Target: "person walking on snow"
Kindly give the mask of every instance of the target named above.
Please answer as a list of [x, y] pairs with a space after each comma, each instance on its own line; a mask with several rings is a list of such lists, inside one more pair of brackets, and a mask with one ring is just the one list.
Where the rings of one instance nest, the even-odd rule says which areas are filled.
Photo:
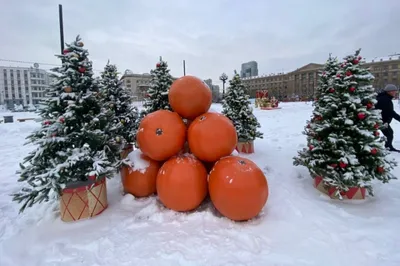
[[398, 90], [396, 86], [392, 84], [387, 84], [384, 89], [383, 92], [379, 93], [377, 97], [377, 102], [375, 108], [381, 110], [382, 120], [384, 126], [381, 130], [385, 136], [387, 140], [386, 139], [385, 147], [391, 151], [400, 152], [400, 150], [395, 149], [393, 146], [394, 132], [390, 125], [393, 118], [400, 122], [400, 115], [395, 112], [394, 107], [392, 100], [396, 94]]

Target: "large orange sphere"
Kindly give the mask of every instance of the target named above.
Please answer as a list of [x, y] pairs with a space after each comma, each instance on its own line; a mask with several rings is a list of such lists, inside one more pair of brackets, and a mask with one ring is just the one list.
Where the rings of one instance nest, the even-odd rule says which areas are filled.
[[153, 160], [162, 161], [166, 160], [177, 153], [182, 150], [186, 141], [186, 135], [187, 129], [185, 124], [182, 119], [177, 113], [166, 110], [159, 110], [145, 116], [140, 123], [136, 138], [139, 147], [142, 152]]
[[207, 183], [207, 171], [201, 162], [192, 155], [188, 154], [183, 155], [179, 155], [171, 158], [163, 164], [158, 173], [157, 180], [157, 191], [160, 201], [168, 208], [177, 211], [189, 211], [198, 207], [205, 198], [208, 190]]
[[173, 82], [169, 90], [168, 99], [172, 109], [184, 118], [189, 119], [193, 119], [202, 114], [208, 111], [211, 105], [212, 101], [212, 94], [211, 90], [205, 83], [205, 82], [198, 78], [193, 76], [183, 76]]
[[236, 130], [231, 120], [222, 114], [209, 112], [195, 118], [190, 125], [188, 131], [188, 140], [190, 151], [198, 158], [203, 161], [210, 162], [215, 162], [221, 158], [221, 157], [228, 156], [234, 151], [237, 144], [237, 135]]
[[237, 156], [228, 156], [218, 161], [209, 174], [209, 189], [210, 197], [216, 209], [223, 215], [232, 220], [239, 221], [248, 220], [258, 215], [266, 203], [269, 195], [267, 179], [259, 167], [253, 161]]
[[129, 157], [132, 162], [132, 167], [124, 165], [121, 170], [122, 181], [124, 192], [129, 193], [137, 197], [146, 197], [156, 192], [156, 180], [158, 172], [161, 166], [160, 162], [153, 160], [139, 151], [135, 151], [131, 153]]

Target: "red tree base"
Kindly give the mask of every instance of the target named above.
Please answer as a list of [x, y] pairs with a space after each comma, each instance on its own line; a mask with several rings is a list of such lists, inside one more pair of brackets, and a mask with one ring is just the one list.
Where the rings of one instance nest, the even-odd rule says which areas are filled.
[[238, 143], [235, 149], [240, 153], [249, 154], [255, 153], [254, 152], [254, 142], [252, 141], [248, 141], [250, 142], [238, 142]]
[[[343, 199], [356, 200], [360, 200], [365, 199], [366, 191], [366, 189], [362, 187], [352, 187], [346, 192], [342, 192], [341, 195]], [[324, 186], [322, 177], [318, 176], [314, 178], [314, 186], [321, 192], [325, 194], [326, 194], [333, 199], [338, 199], [340, 198], [336, 194], [337, 189], [334, 187], [328, 187]]]

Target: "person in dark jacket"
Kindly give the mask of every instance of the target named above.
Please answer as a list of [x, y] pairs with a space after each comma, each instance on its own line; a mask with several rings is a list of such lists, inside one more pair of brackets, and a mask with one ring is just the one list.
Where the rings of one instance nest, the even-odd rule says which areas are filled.
[[394, 132], [390, 125], [393, 118], [398, 121], [400, 121], [400, 115], [395, 112], [393, 102], [392, 100], [396, 94], [398, 89], [394, 84], [389, 84], [384, 88], [383, 92], [379, 93], [377, 97], [377, 102], [375, 108], [381, 110], [382, 120], [384, 126], [381, 130], [385, 136], [387, 140], [386, 139], [385, 147], [391, 151], [400, 152], [400, 150], [395, 149], [393, 146]]

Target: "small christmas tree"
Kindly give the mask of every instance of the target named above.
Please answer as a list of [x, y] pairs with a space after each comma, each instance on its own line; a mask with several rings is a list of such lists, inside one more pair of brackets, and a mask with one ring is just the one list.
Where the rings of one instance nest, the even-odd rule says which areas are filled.
[[106, 112], [111, 112], [112, 119], [110, 120], [105, 133], [109, 136], [109, 142], [118, 144], [119, 149], [114, 153], [116, 162], [117, 160], [118, 162], [119, 154], [124, 147], [128, 144], [132, 144], [134, 141], [134, 135], [138, 127], [138, 109], [132, 105], [131, 97], [128, 90], [122, 86], [122, 82], [118, 78], [117, 66], [107, 63], [101, 75], [100, 85], [101, 89], [100, 97], [103, 103], [102, 105]]
[[397, 163], [386, 159], [387, 152], [384, 146], [384, 140], [379, 135], [378, 129], [381, 123], [379, 110], [374, 109], [376, 94], [371, 84], [374, 78], [367, 69], [362, 67], [359, 49], [355, 54], [345, 57], [343, 62], [340, 66], [336, 59], [332, 58], [328, 60], [323, 71], [320, 75], [317, 99], [314, 105], [313, 118], [309, 121], [303, 133], [307, 136], [307, 148], [300, 151], [298, 157], [294, 158], [294, 164], [306, 166], [309, 170], [312, 177], [322, 177], [324, 184], [328, 186], [337, 188], [336, 195], [341, 198], [341, 193], [352, 187], [365, 187], [371, 196], [373, 193], [371, 182], [375, 178], [385, 183], [394, 178], [390, 171]]
[[223, 102], [223, 109], [222, 113], [228, 117], [234, 123], [238, 136], [239, 141], [245, 142], [249, 141], [253, 141], [257, 138], [262, 138], [264, 134], [257, 130], [260, 126], [259, 122], [253, 113], [253, 110], [251, 106], [251, 102], [249, 100], [249, 96], [246, 92], [246, 89], [241, 80], [239, 74], [235, 72], [233, 78], [229, 81], [230, 85], [225, 95]]
[[13, 200], [22, 203], [21, 212], [37, 203], [57, 200], [65, 186], [70, 183], [103, 178], [111, 173], [114, 169], [106, 154], [107, 146], [107, 139], [104, 134], [104, 130], [108, 123], [109, 117], [101, 111], [101, 103], [96, 98], [94, 94], [97, 90], [93, 82], [92, 62], [88, 60], [88, 51], [83, 48], [83, 43], [78, 35], [76, 40], [67, 46], [62, 55], [57, 56], [62, 60], [62, 66], [54, 69], [55, 82], [51, 85], [48, 96], [40, 112], [42, 119], [42, 127], [28, 136], [28, 143], [36, 144], [37, 148], [26, 157], [21, 165], [20, 177], [19, 182], [24, 182], [25, 186], [21, 191], [13, 195]]
[[168, 95], [169, 89], [173, 81], [173, 77], [170, 75], [167, 62], [163, 61], [160, 57], [160, 61], [156, 64], [156, 68], [150, 72], [152, 77], [151, 79], [150, 88], [148, 89], [146, 101], [144, 105], [144, 109], [141, 115], [143, 118], [147, 114], [159, 110], [163, 109], [167, 110], [171, 110], [168, 99]]

